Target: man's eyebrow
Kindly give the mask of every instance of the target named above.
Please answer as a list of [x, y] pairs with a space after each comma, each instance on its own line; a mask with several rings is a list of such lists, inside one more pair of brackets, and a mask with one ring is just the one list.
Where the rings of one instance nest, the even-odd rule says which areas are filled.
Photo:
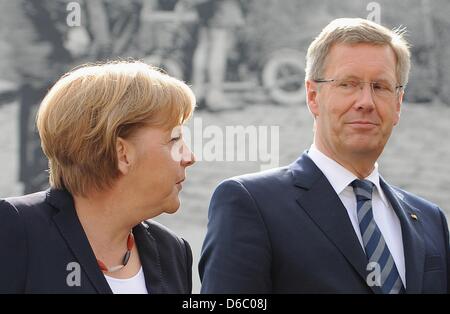
[[387, 78], [378, 78], [371, 81], [374, 81], [372, 82], [383, 83], [395, 83], [395, 82]]
[[361, 78], [355, 75], [346, 75], [339, 78], [341, 80], [362, 80]]
[[[337, 79], [344, 80], [357, 80], [364, 81], [361, 77], [354, 75], [350, 74], [350, 75], [343, 76]], [[385, 77], [378, 77], [378, 78], [370, 80], [371, 82], [384, 83], [392, 83], [394, 82], [390, 79]]]

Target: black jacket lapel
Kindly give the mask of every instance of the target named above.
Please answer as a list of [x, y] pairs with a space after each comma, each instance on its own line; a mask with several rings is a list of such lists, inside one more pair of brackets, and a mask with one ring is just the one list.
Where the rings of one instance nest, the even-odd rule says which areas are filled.
[[112, 292], [103, 274], [99, 268], [94, 254], [76, 213], [72, 196], [67, 191], [63, 190], [49, 189], [47, 192], [47, 197], [46, 201], [59, 211], [53, 216], [54, 222], [71, 250], [90, 281], [99, 294], [111, 294]]
[[[392, 188], [380, 176], [380, 184], [385, 194], [397, 215], [400, 221], [402, 233], [405, 260], [406, 276], [406, 292], [415, 294], [423, 292], [422, 291], [425, 257], [425, 246], [423, 238], [423, 231], [420, 220], [420, 211], [416, 208], [411, 206], [403, 201], [403, 197], [401, 193], [396, 191]], [[416, 219], [411, 218], [415, 215]]]
[[[291, 166], [294, 180], [296, 186], [302, 189], [300, 196], [297, 201], [301, 207], [326, 235], [331, 242], [335, 245], [365, 282], [368, 274], [366, 268], [368, 261], [355, 232], [347, 212], [341, 201], [329, 182], [320, 170], [305, 153]], [[378, 293], [379, 289], [376, 287], [371, 287], [374, 292]]]
[[139, 254], [144, 273], [146, 285], [148, 292], [152, 294], [167, 293], [167, 289], [163, 281], [161, 263], [156, 241], [148, 230], [148, 226], [144, 222], [132, 228], [135, 236], [136, 242], [139, 252]]

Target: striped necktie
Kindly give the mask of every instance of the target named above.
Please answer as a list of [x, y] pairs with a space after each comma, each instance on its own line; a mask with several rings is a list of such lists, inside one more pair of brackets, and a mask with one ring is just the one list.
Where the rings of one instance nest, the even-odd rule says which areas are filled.
[[[382, 294], [393, 294], [404, 293], [403, 285], [392, 256], [386, 244], [382, 234], [374, 220], [372, 208], [372, 199], [373, 183], [367, 180], [360, 180], [356, 179], [351, 184], [354, 190], [357, 202], [357, 215], [362, 238], [366, 255], [371, 266], [370, 268], [378, 271], [375, 275], [375, 280], [370, 282], [373, 285], [379, 285]], [[369, 277], [367, 281], [369, 285]]]

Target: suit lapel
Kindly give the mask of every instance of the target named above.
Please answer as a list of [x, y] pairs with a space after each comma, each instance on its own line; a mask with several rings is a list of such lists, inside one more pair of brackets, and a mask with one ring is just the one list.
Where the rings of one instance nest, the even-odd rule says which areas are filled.
[[96, 259], [88, 240], [82, 227], [75, 210], [72, 196], [67, 191], [63, 190], [49, 189], [47, 192], [47, 202], [59, 211], [52, 217], [59, 231], [63, 237], [90, 281], [98, 293], [105, 294], [111, 294], [112, 292], [103, 274], [98, 267]]
[[[391, 204], [399, 219], [401, 226], [405, 258], [406, 278], [406, 292], [415, 294], [423, 292], [422, 291], [425, 257], [425, 246], [423, 238], [423, 231], [420, 220], [420, 211], [403, 201], [403, 195], [392, 188], [380, 177], [380, 184], [386, 196]], [[415, 221], [411, 215], [415, 215], [419, 218]]]
[[162, 271], [158, 249], [156, 240], [151, 234], [148, 227], [145, 222], [144, 222], [133, 228], [133, 229], [140, 258], [144, 273], [146, 285], [148, 292], [152, 294], [167, 293], [162, 276]]
[[[366, 267], [368, 262], [365, 254], [360, 244], [347, 212], [344, 206], [336, 193], [324, 175], [308, 156], [305, 152], [291, 167], [295, 185], [301, 189], [301, 196], [296, 200], [300, 206], [317, 225], [327, 237], [339, 250], [362, 278], [366, 282], [367, 274]], [[379, 289], [376, 287], [371, 287], [374, 292], [378, 293]]]

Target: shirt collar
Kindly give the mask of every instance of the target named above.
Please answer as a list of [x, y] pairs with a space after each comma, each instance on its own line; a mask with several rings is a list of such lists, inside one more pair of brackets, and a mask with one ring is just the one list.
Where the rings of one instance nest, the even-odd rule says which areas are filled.
[[[344, 189], [348, 187], [353, 180], [358, 179], [353, 173], [320, 151], [313, 142], [308, 152], [308, 155], [313, 161], [316, 165], [323, 173], [328, 180], [335, 191], [338, 195], [342, 193]], [[378, 163], [375, 163], [374, 168], [371, 174], [364, 179], [373, 183], [376, 188], [376, 190], [387, 207], [389, 204], [380, 185], [380, 178], [378, 170]]]

